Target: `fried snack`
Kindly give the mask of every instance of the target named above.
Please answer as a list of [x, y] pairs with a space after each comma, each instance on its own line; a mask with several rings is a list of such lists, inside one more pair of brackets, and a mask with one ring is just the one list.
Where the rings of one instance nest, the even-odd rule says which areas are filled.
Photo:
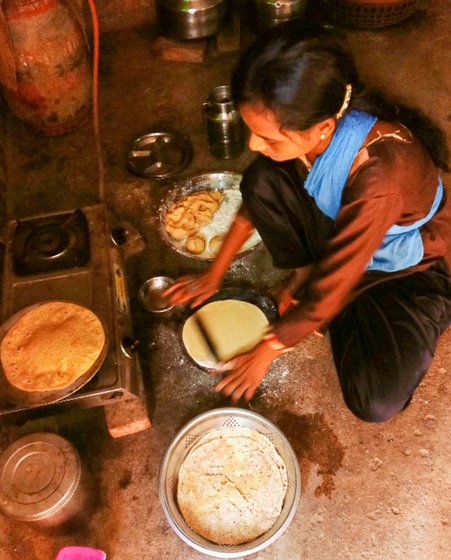
[[186, 240], [185, 247], [189, 252], [196, 255], [200, 254], [204, 251], [206, 247], [206, 243], [204, 238], [197, 235], [192, 235]]
[[221, 235], [217, 235], [210, 239], [209, 244], [209, 248], [213, 253], [217, 253], [219, 250], [223, 242], [224, 238], [225, 237]]
[[191, 236], [197, 232], [202, 227], [210, 223], [213, 218], [214, 214], [218, 209], [224, 198], [224, 193], [217, 191], [201, 191], [187, 196], [174, 203], [169, 209], [165, 218], [165, 229], [172, 238], [179, 241]]

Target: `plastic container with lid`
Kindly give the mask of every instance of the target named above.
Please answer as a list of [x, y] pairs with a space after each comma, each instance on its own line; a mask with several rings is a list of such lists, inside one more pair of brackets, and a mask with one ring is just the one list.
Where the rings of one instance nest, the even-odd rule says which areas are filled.
[[64, 523], [83, 511], [87, 504], [87, 492], [79, 456], [73, 445], [63, 437], [52, 433], [41, 432], [22, 437], [7, 448], [0, 456], [0, 510], [6, 515], [19, 521], [32, 522], [44, 527], [52, 527]]
[[70, 546], [64, 548], [60, 550], [55, 560], [106, 560], [106, 556], [104, 552], [98, 549], [88, 547]]

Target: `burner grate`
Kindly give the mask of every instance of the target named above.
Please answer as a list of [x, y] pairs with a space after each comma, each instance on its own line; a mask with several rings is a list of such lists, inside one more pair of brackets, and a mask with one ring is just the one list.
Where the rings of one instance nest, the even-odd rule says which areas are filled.
[[13, 266], [15, 274], [19, 276], [25, 276], [43, 272], [55, 271], [78, 267], [86, 265], [90, 259], [89, 225], [86, 218], [81, 209], [75, 211], [51, 216], [28, 219], [18, 222], [14, 233], [12, 250], [13, 254]]

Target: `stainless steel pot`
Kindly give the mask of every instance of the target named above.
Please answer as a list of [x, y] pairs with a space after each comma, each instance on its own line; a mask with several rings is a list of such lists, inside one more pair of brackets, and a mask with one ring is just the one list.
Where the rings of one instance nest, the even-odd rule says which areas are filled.
[[252, 0], [248, 3], [248, 20], [251, 25], [258, 30], [262, 30], [272, 27], [289, 20], [297, 18], [303, 15], [305, 9], [307, 4], [307, 0]]
[[227, 0], [157, 0], [157, 11], [160, 24], [164, 34], [179, 39], [195, 39], [207, 37], [217, 34], [225, 25], [227, 6]]
[[40, 527], [53, 527], [67, 522], [85, 511], [89, 502], [86, 476], [82, 471], [81, 463], [78, 453], [71, 443], [61, 436], [51, 433], [41, 432], [24, 436], [9, 446], [0, 456], [0, 509], [5, 515], [19, 521], [30, 522]]

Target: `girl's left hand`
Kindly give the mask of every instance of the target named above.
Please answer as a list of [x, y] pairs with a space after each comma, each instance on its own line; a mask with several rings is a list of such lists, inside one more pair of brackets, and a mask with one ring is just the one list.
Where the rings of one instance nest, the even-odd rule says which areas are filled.
[[232, 397], [232, 402], [236, 403], [241, 397], [248, 401], [252, 398], [255, 392], [269, 368], [274, 359], [281, 355], [281, 351], [272, 349], [269, 345], [262, 341], [248, 352], [237, 356], [225, 363], [219, 364], [215, 370], [209, 373], [216, 375], [227, 372], [224, 377], [216, 386], [215, 390], [218, 392], [222, 391], [226, 395]]

